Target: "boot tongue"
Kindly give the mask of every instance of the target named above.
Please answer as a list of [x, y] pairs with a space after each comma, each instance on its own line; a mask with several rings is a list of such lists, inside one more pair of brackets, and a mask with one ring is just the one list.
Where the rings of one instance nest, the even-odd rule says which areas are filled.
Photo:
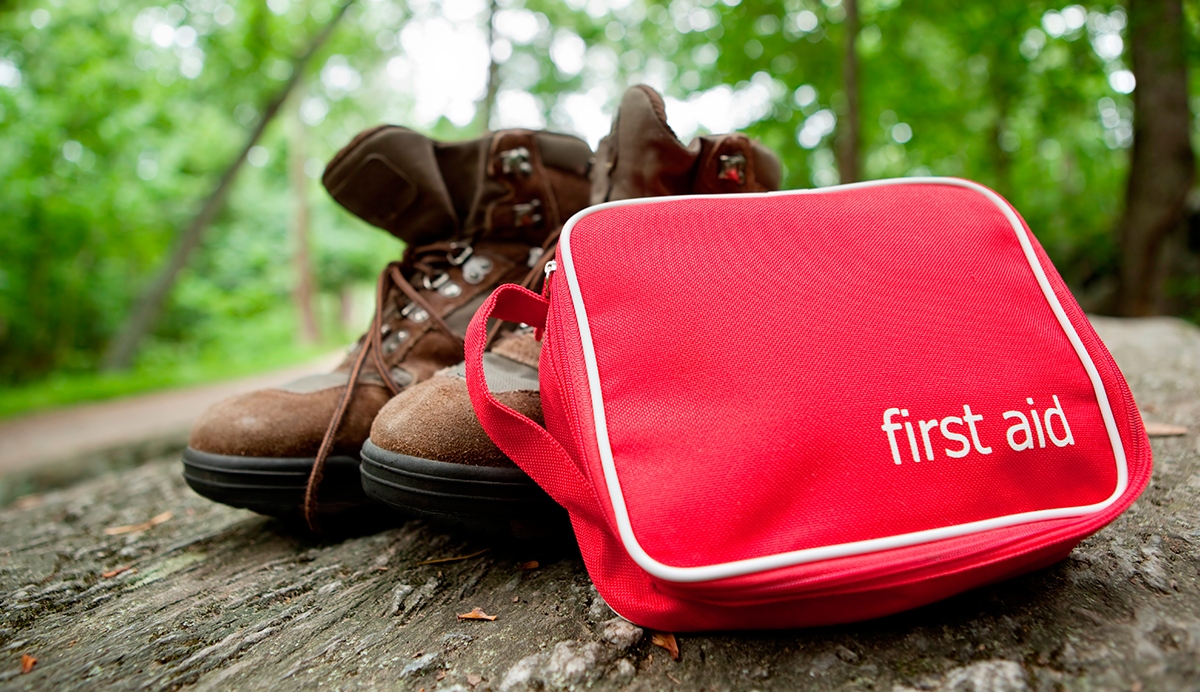
[[323, 181], [332, 196], [349, 211], [412, 245], [422, 245], [453, 236], [458, 228], [458, 216], [440, 171], [432, 140], [404, 127], [386, 126], [368, 132], [352, 143], [330, 163]]
[[696, 155], [683, 145], [667, 124], [664, 104], [660, 95], [648, 86], [638, 85], [627, 90], [618, 109], [612, 130], [601, 143], [597, 156], [597, 169], [594, 173], [591, 204], [630, 198], [683, 194], [689, 192]]
[[[479, 188], [487, 176], [487, 160], [491, 136], [468, 141], [441, 143], [435, 143], [434, 148], [436, 157], [457, 218], [463, 224], [469, 223], [473, 207], [477, 202]], [[464, 235], [461, 227], [456, 236]]]

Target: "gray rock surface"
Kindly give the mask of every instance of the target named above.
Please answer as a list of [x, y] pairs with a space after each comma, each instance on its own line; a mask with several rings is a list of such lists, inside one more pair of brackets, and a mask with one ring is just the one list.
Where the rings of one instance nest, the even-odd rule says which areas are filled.
[[[676, 662], [637, 628], [621, 622], [596, 594], [573, 547], [556, 543], [503, 543], [437, 528], [415, 520], [362, 537], [319, 540], [283, 523], [208, 502], [192, 493], [181, 480], [178, 459], [170, 458], [21, 501], [0, 511], [0, 688], [20, 690], [167, 689], [278, 689], [533, 690], [537, 689], [995, 691], [1200, 689], [1200, 448], [1200, 331], [1175, 320], [1096, 321], [1098, 328], [1128, 378], [1147, 419], [1189, 427], [1188, 436], [1153, 439], [1156, 468], [1151, 485], [1130, 511], [1050, 568], [909, 612], [864, 623], [808, 630], [678, 635], [683, 660]], [[476, 606], [497, 620], [458, 620]], [[23, 654], [38, 659], [29, 674], [20, 673]], [[448, 562], [429, 562], [484, 550], [479, 556]], [[153, 519], [159, 523], [117, 532]], [[521, 570], [532, 559], [541, 567]]]

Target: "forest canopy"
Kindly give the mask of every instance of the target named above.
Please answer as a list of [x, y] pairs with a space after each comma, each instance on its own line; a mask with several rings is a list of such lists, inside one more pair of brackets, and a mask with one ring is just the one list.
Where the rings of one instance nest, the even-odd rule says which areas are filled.
[[[594, 145], [608, 129], [614, 106], [626, 86], [644, 82], [665, 93], [670, 124], [681, 138], [738, 128], [779, 152], [788, 188], [825, 186], [852, 179], [941, 174], [969, 178], [995, 188], [1019, 209], [1087, 310], [1110, 310], [1120, 274], [1120, 233], [1135, 129], [1130, 7], [1033, 2], [960, 3], [935, 0], [626, 0], [356, 1], [346, 9], [331, 0], [134, 0], [38, 0], [3, 4], [0, 16], [0, 382], [9, 387], [95, 371], [187, 228], [244, 151], [244, 164], [178, 273], [128, 365], [154, 382], [201, 362], [223, 371], [296, 355], [300, 335], [324, 348], [354, 337], [367, 324], [373, 276], [403, 249], [399, 242], [338, 209], [318, 185], [325, 161], [361, 129], [378, 122], [401, 123], [442, 139], [472, 138], [488, 128], [529, 127], [577, 133]], [[1200, 279], [1195, 272], [1198, 235], [1184, 224], [1164, 242], [1164, 278], [1155, 309], [1200, 319]], [[1189, 76], [1197, 75], [1199, 18], [1193, 2], [1179, 22]], [[304, 326], [295, 288], [309, 274], [316, 325]], [[1187, 138], [1196, 139], [1200, 99], [1187, 102]], [[297, 231], [298, 210], [308, 210], [304, 233]], [[296, 253], [306, 242], [308, 259], [298, 263]]]

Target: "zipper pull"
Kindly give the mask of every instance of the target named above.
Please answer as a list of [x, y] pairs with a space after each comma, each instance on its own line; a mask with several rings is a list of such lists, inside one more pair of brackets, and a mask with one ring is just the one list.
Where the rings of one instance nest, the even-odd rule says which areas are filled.
[[541, 294], [544, 299], [549, 300], [550, 295], [551, 277], [553, 273], [557, 270], [557, 260], [549, 260], [544, 267], [545, 277]]
[[[554, 272], [557, 271], [557, 260], [550, 260], [545, 265], [544, 269], [545, 273], [545, 277], [541, 294], [542, 298], [548, 301], [550, 300], [551, 282], [551, 278]], [[539, 341], [543, 340], [545, 329], [543, 328], [535, 329], [535, 338]]]

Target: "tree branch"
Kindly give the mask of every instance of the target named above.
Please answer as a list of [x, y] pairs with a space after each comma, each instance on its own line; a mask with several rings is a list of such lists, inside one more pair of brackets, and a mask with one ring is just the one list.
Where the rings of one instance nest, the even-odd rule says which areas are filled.
[[291, 76], [268, 103], [254, 130], [249, 136], [237, 157], [233, 160], [191, 223], [178, 238], [169, 256], [154, 279], [144, 290], [118, 335], [111, 341], [101, 362], [102, 370], [116, 370], [129, 368], [142, 339], [153, 327], [161, 312], [163, 304], [191, 252], [199, 245], [204, 233], [223, 206], [236, 176], [246, 159], [251, 148], [255, 146], [303, 75], [308, 63], [327, 40], [354, 0], [348, 0], [312, 40], [305, 52], [293, 60]]

